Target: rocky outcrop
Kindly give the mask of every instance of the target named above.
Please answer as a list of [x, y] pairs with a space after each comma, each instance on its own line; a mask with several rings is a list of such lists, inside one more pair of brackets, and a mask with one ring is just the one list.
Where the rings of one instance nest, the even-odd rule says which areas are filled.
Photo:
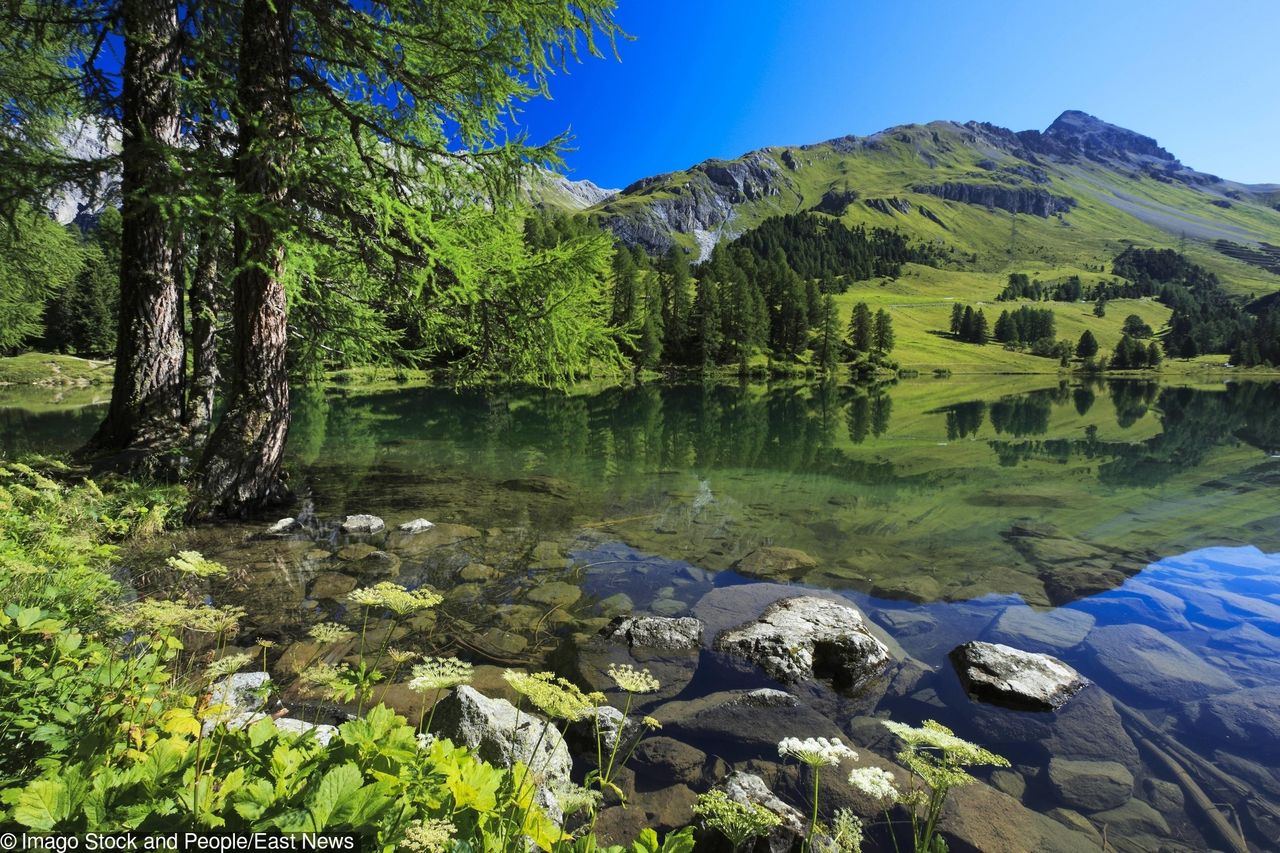
[[828, 678], [839, 688], [856, 688], [882, 672], [890, 661], [889, 649], [868, 631], [861, 612], [852, 606], [813, 596], [803, 596], [782, 600], [770, 606], [758, 619], [722, 633], [715, 640], [715, 649], [756, 662], [772, 677], [785, 683], [810, 678]]
[[1062, 113], [1039, 137], [1052, 152], [1081, 155], [1094, 160], [1122, 159], [1128, 161], [1151, 159], [1177, 163], [1176, 158], [1157, 144], [1155, 139], [1109, 123], [1078, 110], [1069, 110]]
[[1024, 710], [1056, 710], [1090, 683], [1071, 667], [1048, 655], [1022, 651], [1006, 645], [972, 641], [951, 650], [950, 658], [967, 692], [975, 698]]
[[843, 216], [850, 204], [858, 199], [859, 193], [855, 190], [850, 189], [838, 190], [833, 188], [826, 191], [818, 204], [814, 206], [813, 210], [836, 216]]
[[703, 633], [703, 625], [699, 620], [691, 617], [674, 618], [641, 616], [619, 616], [612, 620], [601, 632], [607, 639], [634, 647], [677, 650], [692, 650], [700, 647]]
[[919, 185], [912, 187], [912, 191], [939, 197], [945, 200], [1044, 217], [1067, 212], [1076, 206], [1076, 201], [1073, 197], [1056, 195], [1037, 188], [1009, 187], [991, 184], [976, 184], [957, 182]]
[[887, 198], [873, 198], [864, 200], [864, 204], [871, 209], [887, 215], [902, 214], [909, 214], [912, 209], [911, 202], [895, 196]]

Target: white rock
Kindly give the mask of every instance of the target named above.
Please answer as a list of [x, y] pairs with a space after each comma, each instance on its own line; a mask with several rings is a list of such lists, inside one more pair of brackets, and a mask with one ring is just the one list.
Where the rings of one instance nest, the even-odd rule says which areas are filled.
[[344, 533], [353, 534], [368, 534], [377, 533], [385, 529], [385, 522], [378, 516], [367, 514], [347, 515], [341, 525], [341, 529]]
[[410, 521], [400, 524], [397, 528], [400, 532], [408, 534], [415, 534], [427, 531], [435, 527], [434, 523], [423, 518], [417, 518]]
[[968, 693], [975, 698], [1028, 710], [1056, 710], [1090, 682], [1068, 665], [1046, 654], [1026, 652], [1001, 644], [972, 641], [952, 650], [950, 658]]
[[286, 517], [277, 521], [266, 530], [267, 535], [278, 535], [287, 533], [299, 528], [299, 523], [297, 519], [292, 517]]

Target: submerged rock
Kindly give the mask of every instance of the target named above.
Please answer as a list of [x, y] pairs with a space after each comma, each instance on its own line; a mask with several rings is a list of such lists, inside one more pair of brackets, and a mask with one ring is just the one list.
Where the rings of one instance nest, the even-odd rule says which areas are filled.
[[369, 514], [347, 515], [340, 526], [343, 533], [350, 534], [371, 534], [380, 532], [385, 529], [385, 523], [381, 517]]
[[1067, 807], [1087, 812], [1095, 812], [1122, 806], [1132, 797], [1134, 777], [1127, 768], [1117, 762], [1103, 761], [1079, 761], [1053, 757], [1049, 763], [1047, 773], [1049, 783], [1059, 800]]
[[757, 662], [770, 676], [784, 683], [815, 677], [830, 678], [837, 687], [856, 687], [882, 672], [890, 660], [888, 649], [866, 629], [862, 613], [852, 606], [817, 597], [803, 596], [781, 600], [770, 606], [759, 619], [721, 633], [715, 640], [716, 649]]
[[1181, 715], [1187, 730], [1199, 736], [1222, 741], [1225, 748], [1244, 754], [1280, 762], [1280, 687], [1258, 687], [1210, 697], [1199, 701], [1184, 704]]
[[287, 517], [279, 520], [269, 526], [265, 532], [268, 535], [282, 535], [294, 531], [300, 527], [300, 522], [295, 518], [291, 517]]
[[635, 751], [634, 760], [639, 776], [651, 775], [655, 778], [668, 778], [683, 784], [696, 785], [702, 781], [707, 760], [706, 753], [684, 742], [666, 736], [657, 736], [644, 739]]
[[773, 546], [761, 546], [735, 562], [732, 567], [744, 576], [772, 578], [778, 575], [785, 575], [816, 567], [819, 561], [802, 550]]
[[763, 688], [750, 691], [724, 691], [689, 700], [668, 702], [650, 712], [663, 726], [664, 733], [700, 745], [732, 760], [763, 754], [776, 754], [777, 742], [802, 731], [807, 737], [845, 737], [835, 722], [784, 691]]
[[672, 618], [662, 617], [639, 617], [623, 616], [614, 618], [601, 632], [608, 639], [635, 647], [680, 650], [692, 650], [700, 647], [703, 633], [703, 624], [693, 617]]
[[1088, 681], [1072, 668], [1049, 655], [1026, 652], [1005, 645], [973, 641], [954, 648], [949, 656], [968, 693], [975, 698], [1027, 710], [1056, 710], [1087, 685]]
[[1012, 797], [982, 783], [973, 783], [953, 788], [947, 798], [939, 828], [946, 839], [951, 853], [990, 853], [994, 851], [1034, 851], [1038, 853], [1078, 853], [1098, 848], [1090, 834], [1069, 827], [1050, 817], [1028, 808]]
[[1075, 647], [1083, 641], [1095, 624], [1095, 617], [1081, 611], [1061, 608], [1048, 611], [1039, 611], [1027, 606], [1011, 606], [1003, 611], [986, 633], [984, 639], [1033, 652], [1058, 652]]
[[1238, 688], [1236, 682], [1179, 643], [1145, 625], [1130, 624], [1095, 628], [1084, 643], [1106, 674], [1132, 691], [1161, 702], [1179, 702], [1200, 699], [1213, 694], [1228, 692]]

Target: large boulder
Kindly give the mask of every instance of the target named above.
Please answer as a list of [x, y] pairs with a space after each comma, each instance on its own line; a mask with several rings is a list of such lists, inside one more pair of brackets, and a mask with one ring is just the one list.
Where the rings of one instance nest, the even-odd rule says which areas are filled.
[[856, 688], [882, 672], [890, 661], [889, 649], [868, 631], [862, 613], [852, 606], [813, 596], [802, 596], [782, 600], [772, 605], [757, 619], [721, 633], [715, 640], [715, 649], [756, 662], [772, 677], [784, 683], [815, 677], [831, 679], [836, 687]]
[[1127, 624], [1095, 628], [1086, 640], [1086, 647], [1106, 674], [1125, 688], [1149, 699], [1161, 702], [1181, 702], [1201, 699], [1214, 694], [1233, 691], [1239, 686], [1230, 678], [1179, 643], [1145, 625]]
[[1049, 761], [1047, 776], [1051, 787], [1060, 801], [1067, 807], [1087, 812], [1094, 812], [1120, 807], [1132, 797], [1134, 777], [1128, 769], [1119, 763], [1107, 761], [1078, 761], [1054, 757]]
[[950, 658], [968, 693], [975, 698], [1024, 710], [1056, 710], [1087, 685], [1088, 681], [1072, 668], [1048, 655], [1022, 651], [1005, 645], [973, 641], [957, 647], [951, 651]]
[[634, 647], [688, 651], [700, 648], [703, 634], [703, 624], [693, 617], [672, 618], [651, 616], [620, 616], [613, 619], [601, 632], [607, 639]]
[[573, 761], [563, 739], [555, 726], [530, 713], [517, 711], [515, 706], [503, 699], [491, 699], [467, 686], [460, 686], [436, 705], [432, 728], [435, 734], [467, 747], [484, 760], [501, 767], [512, 767], [517, 762], [523, 763], [551, 789], [568, 784]]

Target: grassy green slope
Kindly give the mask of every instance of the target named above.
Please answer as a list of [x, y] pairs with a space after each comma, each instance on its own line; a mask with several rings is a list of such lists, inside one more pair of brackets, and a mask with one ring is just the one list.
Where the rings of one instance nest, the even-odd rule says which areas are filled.
[[[723, 227], [724, 237], [744, 232], [770, 216], [815, 208], [828, 191], [854, 190], [859, 194], [840, 218], [848, 224], [899, 229], [915, 239], [943, 247], [943, 269], [909, 266], [900, 280], [863, 282], [839, 299], [844, 316], [859, 299], [891, 311], [898, 331], [897, 357], [903, 366], [924, 369], [942, 365], [963, 372], [1006, 370], [1038, 372], [1056, 369], [1052, 361], [1006, 350], [996, 344], [978, 348], [937, 335], [947, 328], [952, 301], [976, 304], [994, 300], [1010, 272], [1024, 272], [1047, 281], [1078, 274], [1087, 284], [1109, 277], [1110, 260], [1127, 245], [1177, 248], [1219, 275], [1228, 291], [1242, 297], [1280, 291], [1280, 276], [1217, 252], [1211, 238], [1214, 233], [1244, 242], [1260, 240], [1280, 245], [1280, 215], [1260, 195], [1231, 201], [1228, 209], [1212, 203], [1223, 195], [1086, 161], [1071, 164], [1031, 163], [1016, 158], [970, 128], [944, 121], [892, 129], [862, 141], [837, 140], [812, 146], [769, 148], [762, 152], [784, 167], [771, 195], [735, 206], [734, 217]], [[911, 190], [915, 186], [948, 182], [1040, 190], [1077, 200], [1074, 208], [1061, 216], [1041, 217], [946, 200]], [[1115, 344], [1125, 315], [1136, 313], [1158, 330], [1167, 323], [1168, 310], [1150, 301], [1112, 303], [1105, 318], [1093, 318], [1089, 306], [1054, 303], [1059, 337], [1074, 340], [1089, 327], [1107, 352]], [[688, 170], [667, 175], [640, 190], [609, 201], [609, 212], [642, 214], [644, 206], [679, 197], [700, 174]], [[867, 200], [901, 198], [911, 203], [909, 212], [883, 213], [867, 205]], [[1009, 171], [1041, 168], [1049, 181], [1039, 184]], [[675, 235], [682, 245], [695, 249], [692, 235]], [[986, 309], [992, 323], [998, 315], [1003, 305]]]

